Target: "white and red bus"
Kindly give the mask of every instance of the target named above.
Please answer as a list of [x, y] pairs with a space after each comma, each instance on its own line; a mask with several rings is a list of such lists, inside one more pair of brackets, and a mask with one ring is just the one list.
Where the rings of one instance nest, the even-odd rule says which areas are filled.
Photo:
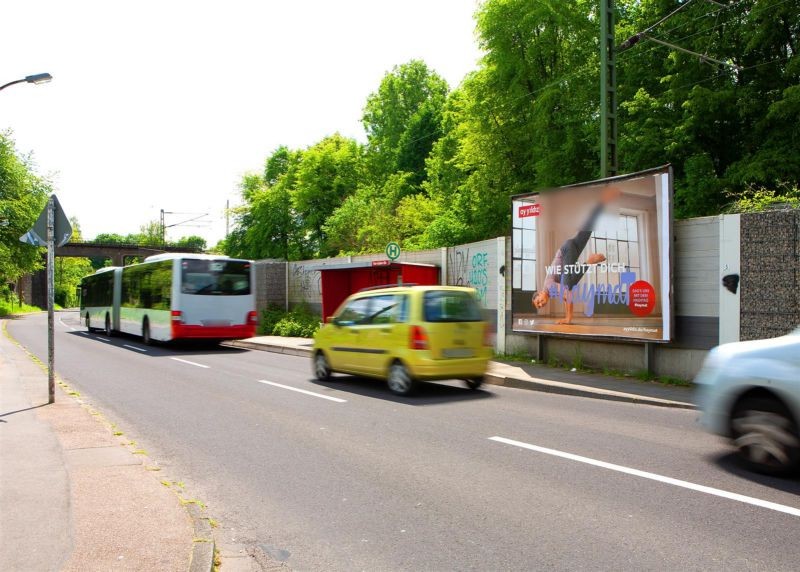
[[105, 268], [83, 279], [81, 283], [81, 317], [88, 329], [103, 328], [109, 335], [115, 331], [142, 336], [145, 343], [183, 339], [240, 339], [254, 336], [256, 331], [255, 286], [253, 265], [251, 261], [215, 255], [166, 253], [147, 257], [143, 263], [122, 267]]

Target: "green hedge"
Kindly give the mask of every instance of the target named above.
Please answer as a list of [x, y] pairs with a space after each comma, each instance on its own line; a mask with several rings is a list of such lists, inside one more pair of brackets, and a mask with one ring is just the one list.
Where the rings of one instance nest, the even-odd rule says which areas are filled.
[[262, 312], [258, 330], [259, 335], [273, 335], [287, 337], [302, 337], [311, 338], [319, 328], [320, 317], [312, 313], [307, 305], [299, 305], [287, 312], [277, 305], [271, 305]]

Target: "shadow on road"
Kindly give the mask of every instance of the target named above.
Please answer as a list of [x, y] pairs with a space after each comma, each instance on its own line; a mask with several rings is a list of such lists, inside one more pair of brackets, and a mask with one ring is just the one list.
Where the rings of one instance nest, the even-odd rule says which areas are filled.
[[117, 332], [110, 337], [101, 332], [94, 332], [90, 333], [85, 330], [69, 331], [67, 334], [84, 338], [92, 342], [119, 347], [126, 350], [135, 351], [152, 357], [189, 355], [196, 356], [213, 354], [218, 355], [235, 355], [252, 351], [247, 349], [221, 345], [218, 341], [206, 340], [178, 340], [170, 342], [154, 342], [150, 345], [144, 344], [139, 336]]
[[743, 479], [784, 492], [800, 495], [800, 477], [797, 475], [782, 478], [765, 475], [751, 471], [744, 467], [734, 453], [729, 453], [716, 456], [711, 456], [708, 460], [727, 472]]
[[483, 389], [473, 390], [458, 385], [464, 382], [456, 380], [435, 383], [431, 382], [420, 382], [413, 394], [407, 397], [395, 395], [388, 388], [385, 381], [342, 374], [333, 374], [330, 381], [324, 382], [311, 378], [310, 382], [320, 387], [330, 388], [366, 397], [379, 399], [405, 405], [418, 406], [440, 405], [468, 401], [482, 400], [496, 398], [496, 395]]

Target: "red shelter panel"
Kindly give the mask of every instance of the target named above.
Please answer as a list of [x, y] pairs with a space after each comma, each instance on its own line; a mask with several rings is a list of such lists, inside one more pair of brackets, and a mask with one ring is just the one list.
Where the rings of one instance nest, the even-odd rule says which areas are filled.
[[411, 283], [423, 285], [439, 285], [439, 267], [432, 265], [408, 263], [398, 263], [386, 261], [374, 261], [374, 262], [333, 265], [323, 265], [313, 268], [321, 273], [322, 316], [325, 321], [334, 314], [343, 301], [351, 294], [363, 289], [377, 287]]

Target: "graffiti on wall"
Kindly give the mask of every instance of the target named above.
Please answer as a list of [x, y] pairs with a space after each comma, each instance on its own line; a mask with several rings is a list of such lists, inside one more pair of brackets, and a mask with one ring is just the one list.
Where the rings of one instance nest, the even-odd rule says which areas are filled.
[[300, 297], [302, 301], [309, 302], [318, 301], [321, 296], [321, 272], [314, 270], [310, 270], [306, 265], [293, 265], [291, 275], [291, 287], [296, 295]]
[[452, 285], [463, 286], [468, 286], [476, 289], [480, 301], [486, 306], [489, 283], [489, 254], [485, 251], [472, 251], [468, 248], [454, 248], [448, 250], [448, 267], [450, 271]]

